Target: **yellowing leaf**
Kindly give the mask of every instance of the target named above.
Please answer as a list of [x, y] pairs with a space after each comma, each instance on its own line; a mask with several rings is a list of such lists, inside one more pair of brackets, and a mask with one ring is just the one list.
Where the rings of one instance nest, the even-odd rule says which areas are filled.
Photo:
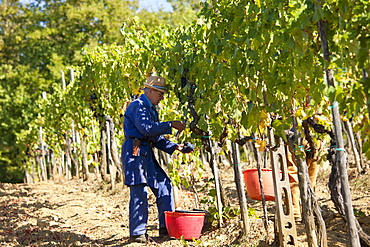
[[258, 140], [260, 139], [256, 140], [256, 146], [259, 150], [260, 151], [264, 151], [266, 147], [267, 143], [263, 140]]
[[175, 110], [170, 109], [169, 111], [168, 109], [169, 112], [174, 113], [178, 115], [179, 115], [179, 112]]

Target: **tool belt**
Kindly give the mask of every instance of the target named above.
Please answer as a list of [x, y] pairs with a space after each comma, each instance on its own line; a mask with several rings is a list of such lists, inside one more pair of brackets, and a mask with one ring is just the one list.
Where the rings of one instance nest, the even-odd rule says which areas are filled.
[[138, 156], [139, 154], [141, 142], [145, 142], [150, 144], [152, 148], [154, 146], [154, 142], [149, 140], [142, 139], [136, 138], [131, 138], [129, 139], [133, 139], [133, 144], [132, 155], [134, 156]]

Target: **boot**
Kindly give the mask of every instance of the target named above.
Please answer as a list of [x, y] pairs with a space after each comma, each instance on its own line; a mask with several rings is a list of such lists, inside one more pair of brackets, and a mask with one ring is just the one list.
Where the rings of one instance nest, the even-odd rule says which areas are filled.
[[141, 234], [143, 235], [130, 235], [130, 240], [131, 242], [146, 243], [147, 241], [147, 239], [146, 234]]
[[164, 237], [169, 235], [166, 227], [162, 228], [159, 228], [159, 237]]

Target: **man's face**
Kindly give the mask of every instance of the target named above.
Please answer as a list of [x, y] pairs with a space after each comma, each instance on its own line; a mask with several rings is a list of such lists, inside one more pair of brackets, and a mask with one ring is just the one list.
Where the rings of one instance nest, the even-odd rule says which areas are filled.
[[148, 98], [154, 106], [158, 105], [163, 98], [164, 100], [164, 93], [154, 89], [150, 89], [147, 96]]

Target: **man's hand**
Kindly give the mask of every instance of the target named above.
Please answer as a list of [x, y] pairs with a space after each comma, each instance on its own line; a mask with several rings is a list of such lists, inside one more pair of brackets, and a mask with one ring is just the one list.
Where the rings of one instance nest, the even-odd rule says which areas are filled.
[[178, 144], [177, 148], [175, 149], [179, 151], [180, 151], [184, 148], [184, 144]]
[[187, 143], [181, 144], [178, 145], [177, 150], [178, 150], [183, 153], [190, 153], [194, 151], [194, 145], [190, 143], [189, 143], [185, 142]]
[[182, 121], [172, 121], [172, 127], [176, 129], [180, 132], [184, 130], [186, 126], [185, 125]]

